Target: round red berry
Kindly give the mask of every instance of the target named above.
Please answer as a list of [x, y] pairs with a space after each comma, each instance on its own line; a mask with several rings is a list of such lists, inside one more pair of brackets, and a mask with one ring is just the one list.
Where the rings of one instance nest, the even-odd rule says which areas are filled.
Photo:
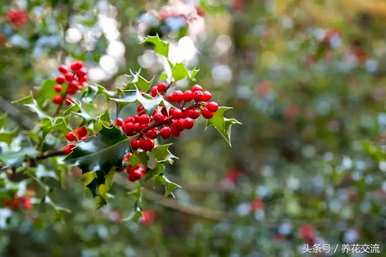
[[192, 108], [193, 109], [188, 109], [187, 111], [187, 115], [189, 118], [196, 119], [200, 116], [200, 112], [196, 109]]
[[160, 134], [162, 138], [163, 137], [165, 139], [169, 138], [171, 136], [171, 132], [172, 132], [170, 127], [164, 126], [166, 127], [162, 127], [160, 130]]
[[203, 92], [201, 91], [194, 91], [193, 96], [194, 96], [194, 100], [197, 102], [203, 101], [202, 100]]
[[150, 119], [148, 115], [147, 114], [143, 114], [138, 117], [138, 122], [141, 124], [148, 124], [150, 121]]
[[157, 96], [158, 92], [158, 90], [157, 86], [153, 86], [151, 90], [151, 96], [153, 97]]
[[62, 103], [63, 99], [64, 98], [60, 95], [55, 95], [52, 100], [53, 103], [58, 105]]
[[201, 97], [201, 101], [205, 101], [205, 102], [209, 101], [212, 97], [212, 94], [208, 91], [204, 91], [202, 96]]
[[184, 100], [185, 102], [189, 102], [189, 101], [193, 100], [193, 92], [190, 90], [186, 90], [184, 93]]
[[164, 82], [158, 82], [157, 85], [158, 92], [162, 94], [165, 93], [168, 87], [168, 84]]
[[73, 62], [70, 66], [71, 70], [76, 71], [82, 68], [83, 66], [83, 65], [80, 61], [77, 61]]
[[60, 75], [56, 77], [56, 82], [59, 84], [63, 84], [65, 81], [65, 77], [62, 75]]
[[118, 127], [122, 127], [123, 123], [124, 123], [122, 119], [118, 117], [118, 118], [115, 119], [115, 125]]
[[153, 118], [156, 122], [161, 123], [167, 118], [161, 113], [157, 112], [153, 115]]
[[129, 181], [134, 182], [140, 179], [144, 176], [145, 172], [145, 169], [141, 166], [139, 166], [135, 168], [130, 167], [128, 171], [128, 177]]
[[66, 74], [68, 71], [67, 67], [65, 65], [61, 65], [58, 67], [58, 71], [63, 74]]
[[54, 90], [58, 93], [60, 93], [62, 90], [62, 86], [60, 84], [56, 84], [54, 87]]
[[146, 136], [151, 139], [155, 139], [157, 136], [157, 129], [155, 128], [153, 128], [146, 131]]
[[69, 141], [76, 141], [76, 137], [74, 133], [70, 131], [70, 133], [69, 131], [66, 135], [66, 139]]
[[144, 150], [145, 151], [149, 151], [153, 149], [154, 147], [154, 143], [151, 139], [145, 138], [144, 138], [140, 140], [140, 148]]
[[79, 140], [85, 140], [87, 138], [87, 134], [88, 132], [86, 127], [80, 127], [76, 129], [75, 132], [76, 135]]
[[192, 87], [192, 92], [198, 91], [202, 91], [203, 90], [202, 86], [201, 86], [197, 84]]
[[213, 101], [212, 102], [208, 102], [206, 106], [207, 109], [212, 112], [216, 112], [217, 111], [219, 107], [217, 103]]
[[180, 109], [176, 108], [171, 108], [170, 111], [170, 115], [174, 118], [180, 118], [182, 115], [182, 111]]
[[71, 153], [76, 146], [75, 144], [71, 143], [69, 144], [67, 144], [63, 149], [64, 154], [66, 155]]
[[182, 127], [185, 129], [191, 129], [193, 127], [194, 123], [193, 119], [189, 118], [184, 118], [181, 123]]
[[66, 73], [65, 75], [65, 79], [69, 82], [73, 80], [74, 80], [74, 74], [69, 72], [70, 73]]
[[201, 112], [204, 118], [209, 119], [211, 119], [213, 116], [213, 112], [209, 111], [207, 108], [203, 108]]
[[136, 130], [136, 125], [135, 127], [134, 123], [130, 122], [126, 122], [124, 123], [122, 128], [125, 134], [129, 136], [133, 136], [134, 135]]
[[133, 149], [135, 150], [139, 148], [140, 146], [140, 140], [136, 139], [132, 139], [130, 143], [130, 144], [132, 148]]

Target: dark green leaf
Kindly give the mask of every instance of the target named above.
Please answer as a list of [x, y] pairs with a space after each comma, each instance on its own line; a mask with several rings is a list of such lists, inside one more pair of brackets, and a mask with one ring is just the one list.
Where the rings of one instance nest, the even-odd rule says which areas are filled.
[[168, 57], [169, 49], [169, 42], [165, 41], [160, 39], [158, 35], [156, 36], [149, 36], [144, 39], [143, 43], [149, 43], [153, 45], [154, 45], [154, 51], [159, 54], [163, 56]]

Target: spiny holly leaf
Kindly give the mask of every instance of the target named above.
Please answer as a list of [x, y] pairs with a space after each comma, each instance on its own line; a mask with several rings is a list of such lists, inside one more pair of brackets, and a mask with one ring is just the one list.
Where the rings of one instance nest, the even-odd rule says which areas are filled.
[[142, 95], [142, 93], [138, 90], [128, 90], [126, 91], [122, 91], [122, 95], [119, 97], [110, 98], [110, 100], [120, 103], [131, 103], [136, 102], [142, 104], [147, 113], [150, 114], [154, 111], [155, 108], [160, 105], [160, 103], [164, 101], [164, 99], [160, 96], [153, 98], [147, 95], [148, 94]]
[[161, 174], [156, 177], [156, 182], [164, 186], [165, 188], [165, 196], [169, 196], [170, 195], [174, 196], [173, 193], [177, 188], [181, 188], [181, 186], [169, 180], [164, 174]]
[[83, 173], [90, 172], [95, 172], [96, 176], [87, 186], [96, 197], [97, 191], [99, 186], [106, 183], [106, 175], [115, 167], [121, 167], [123, 155], [130, 150], [130, 141], [128, 137], [123, 134], [120, 130], [114, 127], [110, 128], [103, 127], [97, 136], [91, 137], [87, 140], [79, 143], [70, 155], [64, 159], [67, 163], [79, 166], [82, 169]]
[[176, 156], [169, 151], [169, 147], [173, 144], [166, 144], [162, 145], [159, 145], [154, 148], [151, 153], [152, 153], [158, 162], [168, 162], [173, 165], [174, 159], [178, 159]]
[[177, 81], [181, 80], [188, 76], [189, 75], [189, 71], [187, 69], [184, 64], [180, 63], [176, 63], [178, 64], [173, 65], [172, 70], [172, 75], [174, 80]]
[[136, 73], [130, 71], [131, 75], [127, 75], [128, 79], [129, 79], [127, 87], [124, 88], [126, 89], [133, 89], [137, 88], [144, 92], [148, 92], [152, 83], [152, 80], [147, 80], [140, 74], [141, 70], [140, 70]]
[[154, 36], [149, 36], [144, 39], [143, 43], [149, 43], [153, 45], [154, 47], [154, 51], [159, 54], [165, 57], [168, 57], [169, 51], [169, 42], [165, 41], [160, 39], [158, 35]]
[[34, 99], [32, 99], [32, 102], [24, 105], [27, 107], [32, 111], [36, 113], [40, 119], [49, 119], [51, 120], [52, 118], [42, 110], [39, 106], [38, 102]]
[[36, 95], [36, 100], [39, 106], [42, 106], [47, 99], [51, 100], [54, 95], [56, 94], [53, 88], [55, 88], [54, 87], [56, 83], [54, 80], [46, 80], [39, 89]]
[[38, 152], [35, 148], [31, 147], [25, 147], [18, 151], [14, 151], [4, 152], [0, 154], [0, 161], [6, 165], [4, 166], [11, 167], [19, 167], [26, 157], [29, 157], [34, 158], [37, 156]]
[[212, 118], [208, 121], [207, 126], [211, 126], [215, 127], [218, 132], [223, 136], [227, 143], [231, 146], [231, 139], [230, 141], [231, 133], [231, 126], [235, 124], [241, 125], [241, 123], [235, 119], [233, 118], [228, 118], [224, 117], [225, 112], [233, 108], [229, 107], [221, 106], [217, 111]]
[[183, 63], [178, 63], [174, 64], [170, 64], [172, 68], [171, 67], [172, 72], [172, 76], [175, 82], [186, 78], [187, 77], [192, 81], [196, 81], [196, 77], [199, 71], [199, 70], [195, 68], [191, 71], [190, 72]]

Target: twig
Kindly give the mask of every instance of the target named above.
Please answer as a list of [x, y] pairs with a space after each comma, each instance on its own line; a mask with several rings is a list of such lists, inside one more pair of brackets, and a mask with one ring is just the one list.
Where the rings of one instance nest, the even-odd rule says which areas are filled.
[[37, 156], [34, 160], [41, 160], [46, 159], [51, 157], [60, 156], [64, 155], [64, 151], [62, 150], [57, 150], [53, 151], [44, 153], [41, 155]]
[[221, 212], [223, 211], [214, 210], [198, 206], [192, 205], [182, 205], [174, 199], [164, 197], [145, 188], [143, 196], [149, 200], [156, 202], [161, 205], [168, 208], [181, 212], [185, 214], [191, 215], [207, 219], [218, 221], [230, 218], [235, 215], [229, 213]]

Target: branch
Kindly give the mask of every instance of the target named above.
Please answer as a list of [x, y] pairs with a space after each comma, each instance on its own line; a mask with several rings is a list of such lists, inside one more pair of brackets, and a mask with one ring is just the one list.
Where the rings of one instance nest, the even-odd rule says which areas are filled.
[[36, 157], [35, 160], [41, 160], [46, 159], [51, 157], [60, 156], [64, 155], [64, 151], [62, 150], [57, 150], [53, 151], [44, 153], [43, 154]]
[[193, 205], [182, 205], [174, 199], [164, 197], [148, 189], [144, 189], [144, 194], [143, 196], [149, 200], [156, 202], [163, 206], [180, 212], [185, 214], [216, 221], [220, 221], [234, 216], [233, 214], [227, 213], [221, 211], [215, 210]]

